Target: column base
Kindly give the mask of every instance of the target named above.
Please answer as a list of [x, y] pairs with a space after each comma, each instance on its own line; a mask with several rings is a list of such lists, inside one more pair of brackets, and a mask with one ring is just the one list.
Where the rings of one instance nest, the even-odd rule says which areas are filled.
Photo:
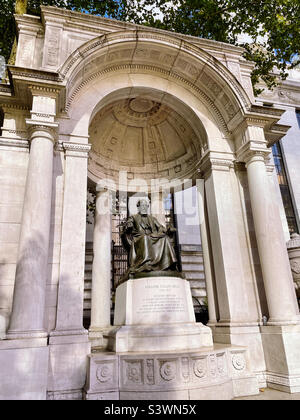
[[262, 341], [265, 355], [266, 365], [266, 376], [268, 387], [291, 393], [300, 392], [300, 361], [299, 357], [300, 351], [300, 325], [286, 325], [284, 326], [265, 326], [261, 327]]
[[91, 351], [91, 345], [88, 339], [88, 331], [83, 329], [65, 330], [56, 330], [50, 333], [49, 346], [50, 350], [49, 357], [48, 395], [48, 399], [59, 399], [64, 397], [72, 399], [73, 391], [76, 391], [76, 395], [84, 386], [86, 378], [87, 358]]
[[224, 343], [234, 345], [246, 346], [249, 350], [249, 357], [252, 371], [256, 374], [260, 388], [264, 388], [267, 386], [266, 379], [266, 366], [261, 334], [259, 325], [256, 323], [238, 323], [234, 324], [216, 324], [212, 329], [214, 342], [219, 343]]
[[106, 349], [108, 346], [109, 335], [112, 330], [116, 328], [112, 326], [108, 326], [110, 327], [90, 327], [88, 333], [89, 341], [90, 339], [92, 349]]
[[33, 338], [46, 338], [48, 337], [48, 333], [47, 332], [43, 330], [33, 331], [15, 331], [11, 330], [13, 331], [8, 331], [5, 338], [8, 340], [30, 339]]

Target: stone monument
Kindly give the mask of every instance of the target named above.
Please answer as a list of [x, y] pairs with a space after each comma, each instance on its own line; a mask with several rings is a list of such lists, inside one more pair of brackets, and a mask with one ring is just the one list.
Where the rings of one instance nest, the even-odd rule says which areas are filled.
[[191, 293], [189, 284], [177, 270], [177, 264], [176, 253], [170, 241], [168, 234], [174, 232], [174, 228], [167, 229], [156, 220], [153, 216], [148, 214], [149, 205], [146, 200], [140, 200], [137, 204], [138, 211], [136, 215], [130, 216], [122, 227], [121, 234], [124, 243], [129, 249], [129, 268], [125, 276], [126, 281], [119, 285], [116, 292], [116, 303], [114, 325], [121, 327], [114, 332], [110, 347], [116, 351], [155, 351], [182, 350], [213, 346], [212, 334], [209, 328], [195, 322]]
[[211, 329], [201, 323], [196, 323], [189, 283], [178, 270], [176, 254], [170, 238], [175, 229], [171, 228], [167, 229], [154, 217], [148, 213], [149, 205], [146, 200], [141, 200], [137, 203], [138, 213], [129, 217], [120, 229], [123, 243], [129, 252], [129, 267], [117, 288], [114, 321], [114, 329], [108, 333], [108, 352], [94, 350], [89, 357], [89, 365], [85, 395], [85, 399], [158, 399], [229, 399], [235, 396], [258, 393], [257, 378], [251, 372], [246, 348], [213, 344]]

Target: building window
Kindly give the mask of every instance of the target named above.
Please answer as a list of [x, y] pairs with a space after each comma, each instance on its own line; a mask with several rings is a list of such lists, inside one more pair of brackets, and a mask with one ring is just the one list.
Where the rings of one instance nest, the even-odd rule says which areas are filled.
[[300, 130], [300, 110], [296, 110], [296, 116], [299, 128]]
[[0, 136], [2, 136], [2, 129], [4, 121], [4, 114], [2, 109], [0, 107]]
[[290, 234], [297, 232], [299, 234], [296, 219], [289, 187], [285, 169], [283, 159], [281, 148], [279, 143], [275, 143], [272, 147], [272, 151], [274, 159], [278, 181], [280, 188], [283, 204], [285, 211]]

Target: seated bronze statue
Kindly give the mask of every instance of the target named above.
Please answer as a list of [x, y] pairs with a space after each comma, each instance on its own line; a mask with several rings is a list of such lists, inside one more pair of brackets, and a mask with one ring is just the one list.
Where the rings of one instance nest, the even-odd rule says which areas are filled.
[[129, 252], [129, 268], [123, 281], [137, 273], [168, 270], [173, 271], [177, 271], [177, 260], [175, 251], [169, 236], [177, 230], [174, 228], [167, 229], [159, 223], [157, 219], [148, 213], [149, 203], [145, 200], [140, 200], [137, 204], [138, 214], [129, 217], [125, 223], [121, 227], [121, 237], [123, 244]]

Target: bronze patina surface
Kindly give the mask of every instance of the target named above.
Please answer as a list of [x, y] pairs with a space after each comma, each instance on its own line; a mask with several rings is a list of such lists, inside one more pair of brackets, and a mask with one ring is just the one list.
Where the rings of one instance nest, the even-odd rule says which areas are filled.
[[135, 277], [137, 278], [139, 273], [145, 273], [164, 272], [166, 276], [168, 271], [178, 273], [177, 266], [177, 258], [170, 236], [175, 232], [174, 228], [168, 229], [161, 225], [156, 218], [148, 214], [149, 203], [145, 200], [140, 200], [137, 204], [138, 214], [129, 217], [123, 225], [121, 229], [121, 236], [123, 244], [129, 251], [129, 268], [125, 276], [124, 280]]

